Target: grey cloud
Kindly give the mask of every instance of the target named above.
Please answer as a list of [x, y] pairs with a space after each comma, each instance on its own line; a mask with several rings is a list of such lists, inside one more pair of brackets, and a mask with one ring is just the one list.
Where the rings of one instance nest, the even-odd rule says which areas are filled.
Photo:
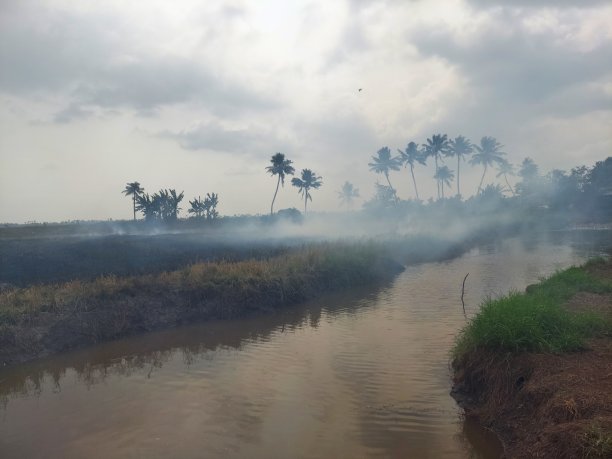
[[238, 129], [226, 128], [215, 122], [200, 123], [190, 128], [176, 132], [164, 131], [157, 135], [161, 137], [173, 139], [179, 142], [182, 148], [190, 150], [211, 150], [220, 152], [233, 153], [241, 155], [259, 155], [273, 151], [283, 151], [289, 148], [288, 142], [279, 139], [273, 134], [267, 133], [257, 129]]
[[453, 65], [459, 67], [473, 86], [478, 88], [480, 95], [487, 92], [499, 99], [500, 104], [524, 102], [532, 106], [543, 103], [565, 89], [601, 79], [610, 71], [609, 63], [612, 59], [612, 49], [608, 46], [601, 46], [589, 52], [573, 51], [555, 44], [552, 37], [543, 35], [529, 35], [518, 27], [512, 30], [510, 24], [502, 34], [493, 29], [484, 34], [477, 41], [466, 46], [461, 46], [449, 32], [438, 32], [422, 31], [411, 36], [410, 40], [419, 50], [422, 55], [442, 57]]
[[357, 21], [351, 21], [346, 24], [338, 42], [335, 48], [331, 53], [323, 66], [323, 71], [327, 71], [343, 63], [353, 55], [358, 53], [362, 53], [370, 49], [371, 45], [365, 33], [362, 25]]
[[245, 8], [234, 5], [224, 5], [220, 11], [223, 17], [227, 19], [231, 20], [239, 18], [243, 18], [248, 14]]
[[[560, 144], [557, 140], [558, 134], [543, 142], [544, 133], [538, 129], [546, 119], [557, 125], [571, 124], [571, 120], [579, 120], [583, 128], [585, 119], [598, 119], [610, 111], [612, 99], [603, 86], [611, 77], [612, 48], [609, 41], [589, 51], [578, 51], [558, 43], [552, 34], [529, 34], [511, 12], [502, 10], [491, 15], [489, 27], [476, 39], [465, 45], [447, 31], [422, 30], [409, 35], [409, 41], [416, 46], [423, 56], [443, 59], [463, 77], [465, 97], [459, 102], [449, 106], [445, 115], [436, 121], [437, 128], [449, 133], [462, 133], [476, 140], [483, 135], [492, 135], [509, 145], [509, 151], [515, 155], [535, 156], [541, 159], [558, 157]], [[600, 145], [582, 145], [579, 150], [585, 155], [599, 154], [610, 143], [599, 138]]]
[[59, 168], [57, 163], [53, 162], [47, 162], [40, 166], [39, 170], [43, 171], [44, 172], [54, 172], [58, 170]]
[[[73, 104], [86, 104], [108, 108], [131, 107], [144, 114], [151, 113], [160, 106], [184, 103], [196, 104], [216, 114], [226, 114], [244, 110], [263, 110], [279, 106], [279, 102], [269, 95], [260, 95], [205, 66], [198, 62], [180, 57], [147, 55], [141, 51], [130, 52], [129, 44], [123, 40], [129, 25], [123, 24], [117, 19], [98, 15], [92, 16], [42, 8], [32, 11], [25, 2], [23, 9], [15, 8], [0, 12], [0, 90], [7, 93], [25, 95], [36, 92], [66, 94]], [[69, 117], [60, 115], [59, 121], [67, 122]], [[231, 10], [224, 14], [237, 15], [237, 11]]]
[[95, 113], [91, 110], [86, 109], [77, 104], [70, 104], [69, 106], [62, 110], [56, 113], [53, 117], [53, 122], [60, 124], [64, 124], [77, 120], [87, 119]]
[[[546, 105], [548, 110], [558, 116], [569, 117], [595, 111], [611, 111], [612, 103], [612, 94], [603, 90], [603, 83], [599, 84], [588, 84], [576, 85], [568, 87], [550, 97]], [[608, 81], [612, 81], [612, 73], [610, 73], [604, 78]]]
[[508, 7], [518, 7], [539, 8], [543, 7], [562, 8], [584, 8], [602, 5], [609, 5], [609, 0], [467, 0], [468, 3], [480, 8], [488, 8], [501, 6]]
[[[330, 154], [341, 162], [345, 162], [347, 156], [352, 157], [358, 152], [376, 151], [379, 140], [376, 134], [367, 121], [357, 114], [332, 114], [315, 120], [303, 120], [296, 123], [294, 128], [299, 150], [314, 155], [324, 157], [331, 161]], [[324, 149], [320, 151], [312, 151], [314, 145]]]
[[112, 58], [114, 48], [119, 46], [117, 24], [103, 16], [89, 17], [84, 15], [78, 16], [64, 12], [47, 9], [41, 6], [36, 7], [25, 1], [23, 7], [0, 11], [0, 90], [13, 93], [20, 93], [40, 90], [55, 91], [66, 87], [96, 72], [104, 62], [109, 62]]
[[87, 103], [105, 107], [131, 106], [139, 110], [150, 110], [161, 106], [179, 103], [199, 103], [217, 114], [226, 114], [245, 109], [269, 109], [279, 106], [277, 101], [257, 95], [233, 83], [218, 78], [188, 59], [166, 57], [162, 59], [150, 58], [105, 68], [86, 85], [81, 85], [75, 93], [79, 98]]
[[348, 5], [352, 11], [358, 11], [362, 9], [370, 7], [373, 5], [378, 5], [382, 4], [386, 7], [389, 7], [399, 5], [403, 5], [407, 3], [416, 3], [424, 0], [348, 0]]

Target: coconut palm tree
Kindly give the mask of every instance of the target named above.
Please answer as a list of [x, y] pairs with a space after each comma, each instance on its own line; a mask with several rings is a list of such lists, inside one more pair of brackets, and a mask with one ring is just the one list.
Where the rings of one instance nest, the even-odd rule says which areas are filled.
[[400, 155], [398, 158], [405, 168], [408, 164], [410, 166], [410, 170], [414, 186], [416, 199], [418, 201], [420, 200], [414, 174], [414, 168], [415, 162], [424, 165], [426, 164], [426, 158], [419, 149], [417, 144], [414, 142], [409, 142], [407, 146], [405, 151], [397, 149]]
[[286, 159], [284, 153], [277, 153], [271, 157], [271, 161], [272, 165], [266, 167], [266, 171], [270, 173], [273, 176], [278, 174], [278, 179], [276, 189], [273, 198], [271, 206], [271, 216], [273, 213], [273, 208], [279, 187], [282, 184], [284, 188], [284, 179], [286, 175], [293, 175], [295, 171], [294, 167], [291, 166], [292, 162], [291, 160]]
[[[426, 158], [429, 157], [433, 157], [435, 161], [435, 167], [436, 173], [434, 177], [437, 175], [439, 166], [439, 160], [442, 160], [442, 155], [448, 151], [449, 145], [447, 135], [438, 134], [434, 134], [432, 137], [427, 139], [425, 144], [423, 148], [423, 154]], [[440, 182], [437, 182], [437, 188], [438, 198], [440, 198]]]
[[514, 168], [512, 164], [505, 160], [502, 162], [498, 163], [497, 168], [498, 172], [496, 176], [498, 178], [503, 176], [505, 181], [508, 188], [511, 192], [513, 196], [515, 196], [515, 192], [513, 188], [510, 184], [508, 180], [507, 175], [514, 175]]
[[[377, 156], [372, 157], [373, 162], [368, 163], [370, 170], [376, 173], [382, 173], [385, 177], [391, 190], [396, 194], [396, 192], [391, 183], [389, 179], [389, 171], [394, 170], [396, 171], [400, 169], [400, 160], [394, 156], [392, 159], [390, 149], [387, 147], [383, 147], [377, 151]], [[397, 201], [397, 195], [396, 198]]]
[[121, 192], [127, 196], [132, 196], [133, 202], [133, 218], [136, 222], [136, 206], [137, 196], [140, 196], [144, 192], [144, 188], [140, 186], [139, 182], [130, 182], [132, 183], [127, 183], [125, 189]]
[[518, 175], [519, 174], [524, 181], [533, 181], [537, 178], [539, 173], [537, 164], [531, 158], [527, 157], [522, 162]]
[[339, 192], [337, 193], [342, 203], [343, 204], [350, 208], [352, 207], [354, 197], [355, 198], [360, 198], [359, 191], [356, 187], [355, 189], [353, 184], [347, 181], [346, 181]]
[[454, 172], [447, 167], [449, 166], [440, 166], [434, 176], [434, 180], [435, 178], [441, 186], [441, 196], [444, 200], [444, 187], [445, 183], [449, 188], [451, 183], [454, 178]]
[[396, 204], [396, 195], [394, 190], [390, 187], [376, 182], [375, 185], [376, 191], [374, 197], [369, 201], [364, 204], [364, 209], [375, 210], [389, 209]]
[[208, 192], [204, 201], [204, 209], [206, 213], [206, 218], [210, 220], [217, 218], [219, 214], [216, 209], [216, 207], [219, 203], [218, 194], [214, 193], [210, 194]]
[[483, 174], [480, 181], [477, 192], [480, 193], [482, 189], [482, 184], [488, 168], [494, 164], [498, 164], [506, 160], [502, 156], [506, 154], [500, 150], [503, 146], [493, 137], [486, 136], [481, 138], [480, 145], [474, 145], [476, 152], [472, 157], [470, 164], [474, 165], [478, 164], [483, 165]]
[[303, 169], [301, 172], [301, 178], [294, 177], [291, 182], [293, 186], [297, 187], [300, 194], [304, 196], [305, 205], [304, 210], [305, 214], [307, 211], [307, 204], [308, 200], [312, 201], [312, 197], [310, 194], [310, 189], [317, 189], [321, 187], [322, 183], [322, 177], [317, 176], [315, 172], [309, 169]]
[[184, 192], [177, 194], [175, 189], [163, 189], [158, 192], [159, 199], [161, 203], [161, 216], [163, 220], [171, 221], [177, 220], [179, 213], [181, 209], [179, 205], [182, 200], [184, 196]]
[[457, 136], [453, 141], [452, 138], [449, 142], [449, 147], [448, 151], [446, 155], [450, 157], [457, 156], [457, 196], [460, 197], [461, 196], [460, 189], [460, 163], [462, 159], [465, 161], [465, 157], [473, 152], [473, 146], [469, 140], [462, 136]]
[[188, 203], [192, 206], [188, 209], [188, 213], [193, 214], [198, 218], [201, 218], [204, 211], [204, 202], [200, 197], [196, 198], [194, 198], [194, 200]]
[[136, 210], [142, 212], [144, 216], [145, 220], [149, 221], [155, 219], [159, 217], [161, 204], [158, 193], [155, 193], [152, 197], [147, 193], [143, 193], [136, 196]]

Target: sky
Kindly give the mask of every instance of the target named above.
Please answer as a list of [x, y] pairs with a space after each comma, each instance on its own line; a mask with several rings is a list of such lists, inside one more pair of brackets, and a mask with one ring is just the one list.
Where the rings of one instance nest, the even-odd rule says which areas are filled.
[[[379, 148], [403, 149], [410, 140], [420, 144], [433, 134], [464, 135], [476, 143], [484, 136], [493, 136], [503, 145], [509, 161], [518, 165], [526, 156], [533, 158], [543, 171], [589, 165], [612, 155], [612, 4], [608, 1], [584, 0], [342, 0], [174, 1], [0, 0], [0, 222], [128, 219], [132, 216], [131, 201], [121, 193], [127, 182], [138, 181], [149, 193], [166, 187], [186, 192], [182, 213], [185, 217], [189, 199], [211, 192], [219, 193], [221, 215], [267, 214], [277, 180], [264, 171], [274, 153], [283, 152], [299, 172], [306, 167], [323, 177], [323, 186], [314, 192], [310, 211], [338, 211], [338, 191], [347, 179], [360, 190], [361, 202], [373, 197], [376, 180], [384, 184], [384, 178], [369, 171], [368, 163]], [[414, 170], [422, 199], [435, 194], [433, 164]], [[463, 164], [461, 170], [462, 194], [467, 197], [475, 192], [482, 170]], [[409, 170], [403, 169], [389, 176], [401, 199], [414, 197]], [[303, 207], [296, 189], [286, 182], [274, 208]], [[495, 173], [490, 173], [484, 183], [496, 181]], [[456, 171], [456, 161], [447, 162]]]

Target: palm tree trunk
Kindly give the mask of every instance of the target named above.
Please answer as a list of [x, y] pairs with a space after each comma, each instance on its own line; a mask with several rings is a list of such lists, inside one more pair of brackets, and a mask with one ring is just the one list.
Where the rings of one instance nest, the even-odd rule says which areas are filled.
[[136, 220], [136, 213], [135, 204], [136, 194], [133, 194], [133, 218], [135, 222]]
[[280, 183], [281, 178], [280, 173], [279, 175], [276, 188], [271, 205], [271, 215], [273, 215], [273, 209], [274, 203], [276, 198]]
[[307, 211], [307, 207], [308, 193], [306, 192], [304, 193], [305, 199], [305, 205], [304, 212], [306, 215]]
[[485, 163], [483, 174], [480, 181], [478, 189], [478, 193], [480, 193], [482, 189], [482, 185], [485, 175], [487, 171], [487, 166]]
[[507, 185], [511, 192], [514, 197], [515, 195], [515, 193], [513, 189], [509, 183], [507, 177], [506, 173], [505, 175], [504, 173], [504, 177]]
[[440, 182], [441, 186], [441, 192], [442, 198], [443, 200], [445, 196], [444, 195], [444, 181], [441, 180]]
[[387, 172], [385, 172], [385, 176], [388, 182], [389, 186], [393, 192], [396, 201], [398, 200], [396, 192], [397, 191], [393, 188], [391, 183]]
[[459, 197], [461, 196], [460, 191], [460, 157], [461, 156], [457, 155], [458, 159], [457, 176], [457, 196]]
[[420, 200], [416, 183], [413, 170], [413, 166], [414, 165], [410, 164], [411, 173], [415, 190], [416, 197], [417, 201], [421, 201]]
[[[437, 155], [434, 156], [435, 162], [435, 174], [437, 177], [438, 171], [438, 160]], [[439, 179], [436, 179], [437, 183], [437, 198], [440, 199], [440, 183]]]

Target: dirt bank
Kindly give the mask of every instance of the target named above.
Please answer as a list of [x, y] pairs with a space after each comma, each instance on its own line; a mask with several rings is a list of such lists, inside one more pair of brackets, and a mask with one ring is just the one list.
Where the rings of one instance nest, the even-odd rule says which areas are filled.
[[[504, 444], [506, 458], [612, 458], [612, 338], [607, 336], [588, 340], [583, 351], [562, 354], [536, 353], [511, 354], [481, 350], [470, 353], [454, 363], [455, 371], [453, 395], [465, 410], [466, 416], [476, 417], [480, 423], [496, 432]], [[592, 311], [612, 319], [612, 293], [578, 292], [563, 306], [573, 311]], [[587, 266], [586, 270], [596, 278], [612, 280], [612, 263]]]
[[273, 310], [313, 298], [323, 293], [388, 279], [403, 270], [403, 266], [392, 260], [381, 246], [374, 244], [328, 244], [301, 249], [285, 255], [264, 260], [248, 260], [237, 262], [216, 262], [195, 264], [176, 271], [140, 276], [125, 277], [109, 276], [90, 281], [76, 281], [52, 285], [38, 285], [25, 288], [10, 288], [0, 291], [0, 364], [7, 365], [42, 357], [59, 352], [137, 333], [211, 319], [227, 319]]

